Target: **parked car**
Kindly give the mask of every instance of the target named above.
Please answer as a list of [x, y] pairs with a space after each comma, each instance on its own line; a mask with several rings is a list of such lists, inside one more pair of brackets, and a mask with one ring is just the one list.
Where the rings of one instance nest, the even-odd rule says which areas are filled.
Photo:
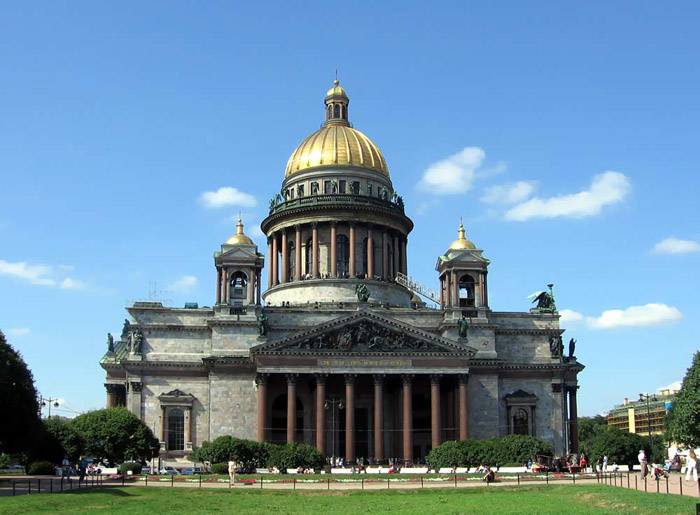
[[142, 469], [142, 474], [151, 474], [151, 467], [149, 466], [143, 466]]
[[25, 468], [21, 465], [16, 464], [18, 465], [11, 465], [1, 470], [6, 473], [17, 474], [24, 474], [25, 472]]
[[209, 473], [205, 471], [204, 468], [200, 467], [191, 467], [183, 470], [182, 473], [184, 475], [195, 475], [206, 474]]
[[176, 469], [171, 466], [167, 466], [163, 467], [159, 472], [161, 475], [178, 475], [179, 473]]

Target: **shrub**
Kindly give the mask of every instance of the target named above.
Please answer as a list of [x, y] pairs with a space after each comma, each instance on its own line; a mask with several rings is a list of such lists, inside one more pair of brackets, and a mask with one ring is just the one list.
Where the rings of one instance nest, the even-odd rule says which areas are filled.
[[142, 470], [142, 465], [137, 462], [126, 462], [119, 466], [119, 473], [125, 475], [130, 471], [131, 471], [133, 475], [137, 475], [141, 474]]
[[276, 446], [266, 443], [261, 443], [249, 440], [241, 439], [229, 436], [223, 436], [215, 439], [212, 443], [207, 441], [203, 442], [201, 447], [195, 448], [191, 456], [192, 461], [216, 463], [221, 463], [228, 462], [231, 455], [239, 467], [248, 468], [266, 467], [271, 453]]
[[324, 455], [314, 447], [306, 444], [293, 443], [285, 445], [269, 446], [269, 457], [267, 463], [268, 467], [277, 467], [283, 474], [288, 469], [294, 469], [300, 467], [317, 469], [323, 466], [325, 462]]
[[511, 435], [501, 439], [496, 438], [481, 440], [472, 439], [460, 441], [449, 441], [431, 450], [426, 459], [427, 465], [436, 470], [449, 467], [473, 467], [480, 464], [489, 465], [502, 465], [506, 463], [524, 463], [529, 459], [541, 454], [551, 454], [551, 447], [549, 443], [534, 437], [519, 435]]
[[219, 474], [228, 475], [228, 464], [226, 463], [215, 463], [211, 465], [211, 473], [214, 474]]
[[27, 475], [54, 475], [55, 473], [54, 467], [52, 463], [48, 461], [37, 461], [30, 463], [27, 469]]

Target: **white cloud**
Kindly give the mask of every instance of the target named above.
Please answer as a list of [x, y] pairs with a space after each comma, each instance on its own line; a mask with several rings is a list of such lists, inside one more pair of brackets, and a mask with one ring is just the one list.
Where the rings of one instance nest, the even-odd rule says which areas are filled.
[[576, 323], [584, 321], [584, 316], [580, 313], [568, 309], [564, 309], [559, 311], [560, 317], [560, 323]]
[[261, 229], [260, 225], [258, 224], [253, 224], [255, 225], [251, 225], [249, 230], [250, 232], [249, 236], [256, 239], [260, 238], [264, 238], [265, 236], [264, 232]]
[[53, 267], [48, 265], [30, 265], [26, 262], [21, 262], [11, 263], [0, 259], [0, 275], [4, 275], [13, 277], [24, 280], [36, 285], [55, 286], [57, 281], [49, 277], [53, 272]]
[[536, 187], [534, 182], [519, 181], [514, 183], [492, 186], [484, 189], [484, 193], [480, 199], [482, 202], [490, 204], [515, 204], [521, 202], [530, 197]]
[[566, 309], [560, 310], [560, 323], [574, 324], [583, 322], [587, 328], [599, 330], [612, 329], [624, 327], [646, 327], [672, 324], [681, 320], [683, 316], [679, 309], [659, 303], [651, 303], [641, 306], [633, 306], [623, 309], [606, 310], [599, 317], [589, 317], [575, 311]]
[[481, 166], [485, 158], [485, 152], [479, 147], [467, 147], [459, 152], [447, 158], [434, 163], [428, 167], [417, 186], [421, 190], [439, 195], [448, 194], [458, 194], [466, 192], [471, 188], [476, 170]]
[[524, 221], [536, 218], [551, 218], [560, 217], [583, 218], [599, 214], [604, 206], [621, 202], [627, 195], [631, 188], [630, 180], [622, 173], [610, 171], [594, 176], [590, 189], [578, 192], [547, 198], [536, 197], [519, 204], [507, 211], [505, 215], [505, 220]]
[[9, 335], [18, 336], [25, 335], [31, 332], [29, 328], [11, 328], [5, 332]]
[[83, 290], [87, 288], [86, 284], [84, 282], [67, 277], [62, 280], [60, 284], [60, 289], [64, 289]]
[[700, 251], [700, 244], [691, 240], [682, 240], [674, 237], [670, 237], [654, 245], [654, 250], [656, 253], [673, 254], [680, 254], [696, 252]]
[[222, 187], [217, 190], [205, 192], [201, 194], [199, 200], [206, 208], [216, 208], [230, 206], [253, 207], [257, 206], [257, 201], [254, 196], [240, 191], [233, 187]]
[[197, 285], [197, 277], [189, 275], [185, 275], [170, 285], [169, 285], [168, 289], [175, 291], [186, 291], [190, 290]]

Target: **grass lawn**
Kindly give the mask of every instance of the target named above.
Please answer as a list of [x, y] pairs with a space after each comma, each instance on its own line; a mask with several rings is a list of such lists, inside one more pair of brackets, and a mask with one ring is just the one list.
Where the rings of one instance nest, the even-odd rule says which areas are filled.
[[669, 514], [694, 513], [697, 499], [678, 496], [639, 492], [602, 485], [580, 486], [551, 486], [505, 487], [484, 487], [453, 489], [324, 492], [197, 489], [172, 489], [165, 487], [126, 487], [100, 488], [57, 494], [42, 494], [0, 499], [0, 514], [31, 513], [142, 513], [151, 515], [155, 513], [282, 513], [286, 514], [333, 513], [416, 513], [420, 514], [435, 513], [561, 514], [604, 513]]

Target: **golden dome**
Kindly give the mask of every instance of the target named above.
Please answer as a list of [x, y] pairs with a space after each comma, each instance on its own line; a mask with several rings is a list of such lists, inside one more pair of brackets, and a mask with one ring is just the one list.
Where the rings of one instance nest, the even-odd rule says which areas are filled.
[[254, 245], [253, 241], [247, 236], [243, 232], [243, 226], [242, 221], [240, 215], [237, 226], [237, 230], [236, 234], [232, 236], [226, 241], [225, 245], [236, 245], [240, 244], [249, 245]]
[[462, 223], [460, 220], [460, 226], [458, 232], [459, 238], [450, 245], [449, 250], [470, 250], [477, 249], [475, 245], [465, 237], [465, 231]]
[[342, 167], [346, 166], [370, 169], [389, 177], [389, 171], [385, 160], [379, 148], [363, 133], [348, 126], [339, 124], [327, 124], [318, 131], [307, 137], [292, 154], [287, 163], [285, 178], [304, 170], [319, 167], [333, 166]]
[[379, 148], [366, 136], [361, 132], [351, 127], [348, 121], [347, 112], [349, 100], [345, 91], [336, 79], [333, 87], [328, 91], [324, 102], [326, 106], [326, 121], [323, 127], [306, 138], [294, 151], [288, 161], [285, 173], [285, 178], [304, 170], [322, 167], [352, 167], [372, 170], [389, 177], [389, 171], [385, 160]]
[[326, 98], [333, 97], [341, 97], [348, 98], [346, 92], [343, 88], [339, 86], [339, 81], [336, 79], [334, 82], [334, 86], [330, 89], [328, 91], [326, 95]]

